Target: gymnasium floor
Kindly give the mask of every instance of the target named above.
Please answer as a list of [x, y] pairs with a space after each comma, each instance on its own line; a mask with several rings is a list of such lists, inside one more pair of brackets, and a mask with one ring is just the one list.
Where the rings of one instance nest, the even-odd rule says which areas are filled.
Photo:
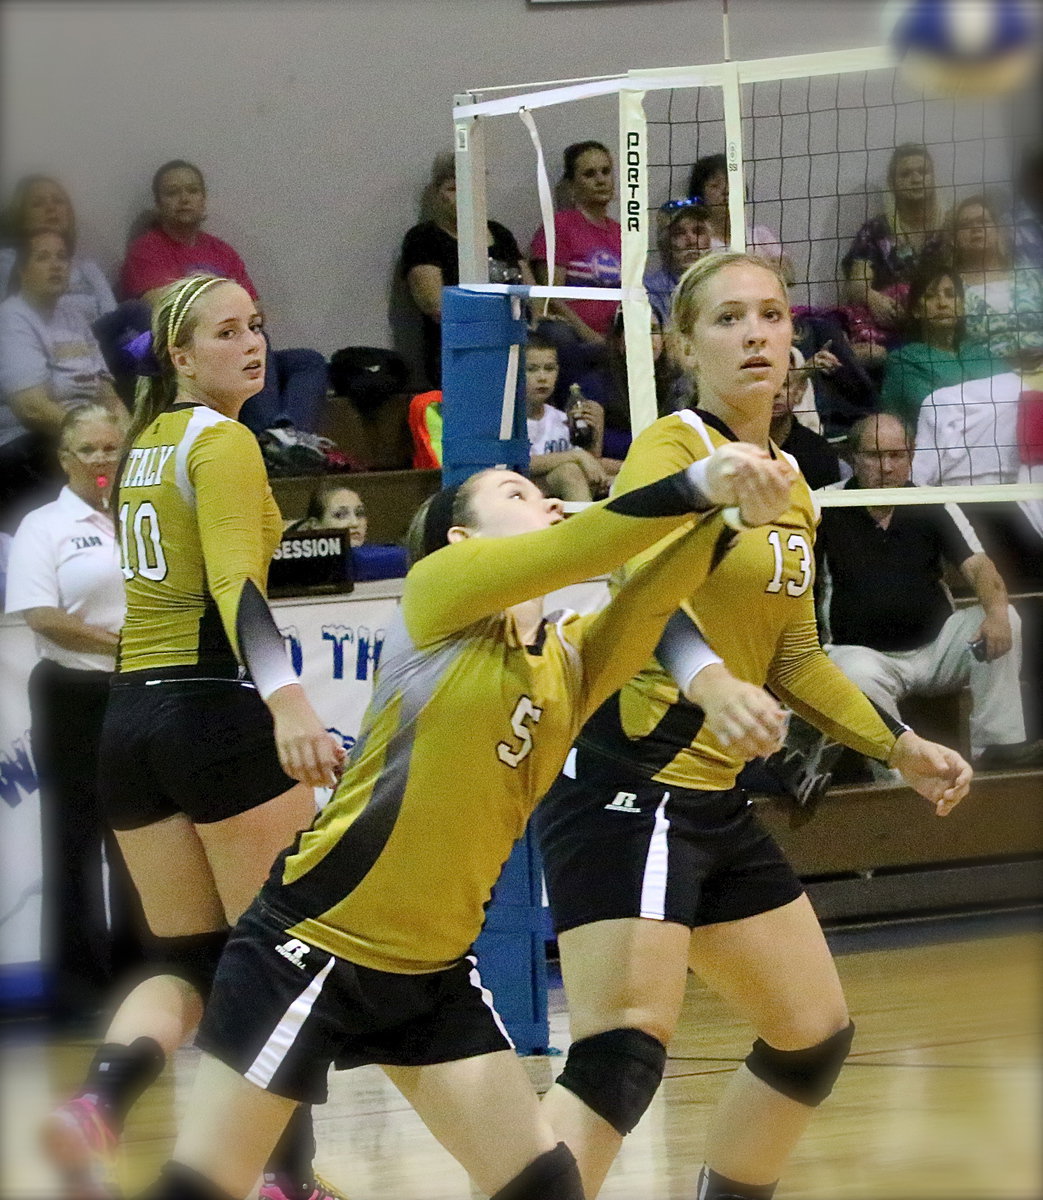
[[[1040, 1001], [1043, 940], [1037, 915], [1014, 919], [963, 919], [833, 936], [839, 967], [858, 1028], [855, 1050], [831, 1100], [816, 1116], [778, 1193], [779, 1200], [960, 1200], [1035, 1200], [1043, 1194]], [[750, 1034], [693, 980], [662, 1088], [644, 1121], [628, 1140], [602, 1195], [607, 1200], [692, 1200], [707, 1115], [728, 1074], [749, 1048]], [[376, 1067], [332, 1076], [330, 1103], [316, 1113], [320, 1169], [352, 1200], [469, 1200], [472, 1194], [462, 1169], [438, 1146]], [[24, 1026], [7, 1030], [3, 1046], [1, 1194], [6, 1199], [55, 1196], [54, 1182], [34, 1151], [34, 1129], [48, 1107], [77, 1077], [92, 1052], [88, 1041], [56, 1041]], [[132, 1195], [165, 1156], [177, 1108], [186, 1101], [197, 1054], [184, 1049], [171, 1070], [139, 1107], [128, 1126], [125, 1181]], [[526, 1059], [533, 1081], [542, 1091], [564, 1063], [562, 1056]], [[553, 1046], [567, 1048], [566, 1021], [560, 987], [551, 993]]]

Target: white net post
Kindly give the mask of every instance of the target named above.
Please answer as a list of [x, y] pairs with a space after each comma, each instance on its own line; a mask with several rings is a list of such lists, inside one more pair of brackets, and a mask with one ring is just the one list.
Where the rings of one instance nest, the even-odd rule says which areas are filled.
[[647, 152], [647, 129], [643, 106], [644, 90], [624, 85], [619, 94], [620, 134], [619, 155], [621, 238], [621, 277], [625, 348], [632, 431], [636, 435], [656, 420], [658, 412], [655, 390], [655, 370], [650, 337], [651, 307], [642, 284], [648, 257], [649, 227]]
[[[487, 215], [485, 153], [482, 117], [477, 115], [457, 115], [454, 120], [454, 138], [457, 196], [457, 220], [459, 276], [461, 284], [488, 282]], [[454, 96], [454, 106], [470, 105], [476, 98], [468, 93]]]
[[743, 253], [747, 248], [746, 240], [745, 199], [745, 179], [742, 138], [742, 112], [739, 64], [727, 63], [722, 65], [722, 93], [725, 129], [726, 154], [729, 192], [728, 197], [730, 236], [730, 249]]

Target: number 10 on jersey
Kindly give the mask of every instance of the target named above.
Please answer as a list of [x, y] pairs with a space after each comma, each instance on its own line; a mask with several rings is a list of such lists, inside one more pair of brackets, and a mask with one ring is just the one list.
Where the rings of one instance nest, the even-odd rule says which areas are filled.
[[[121, 567], [124, 578], [129, 581], [136, 575], [152, 581], [162, 581], [167, 575], [167, 564], [162, 546], [158, 514], [153, 504], [147, 500], [136, 505], [132, 518], [130, 514], [130, 503], [125, 503], [119, 509], [119, 522]], [[130, 550], [131, 539], [136, 553], [132, 562]]]

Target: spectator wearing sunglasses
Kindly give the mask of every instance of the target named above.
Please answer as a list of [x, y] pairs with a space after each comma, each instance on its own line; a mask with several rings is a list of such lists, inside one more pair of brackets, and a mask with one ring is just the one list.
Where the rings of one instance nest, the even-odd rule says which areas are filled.
[[673, 293], [684, 271], [712, 248], [713, 230], [706, 207], [696, 198], [687, 197], [668, 201], [661, 206], [658, 215], [657, 240], [661, 266], [658, 270], [646, 273], [644, 283], [650, 303], [662, 327], [667, 323]]

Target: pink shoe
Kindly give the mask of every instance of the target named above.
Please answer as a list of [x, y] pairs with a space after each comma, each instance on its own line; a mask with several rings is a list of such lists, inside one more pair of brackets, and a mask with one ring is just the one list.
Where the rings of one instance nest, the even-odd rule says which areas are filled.
[[106, 1119], [101, 1109], [89, 1096], [79, 1096], [58, 1107], [47, 1117], [41, 1132], [42, 1145], [47, 1159], [56, 1169], [62, 1181], [62, 1200], [117, 1200], [120, 1195], [116, 1173], [117, 1135]]
[[[300, 1200], [300, 1192], [295, 1190], [291, 1193], [286, 1191], [280, 1182], [264, 1182], [259, 1190], [258, 1195], [258, 1200]], [[319, 1177], [315, 1175], [314, 1188], [305, 1200], [349, 1200], [345, 1196]]]

